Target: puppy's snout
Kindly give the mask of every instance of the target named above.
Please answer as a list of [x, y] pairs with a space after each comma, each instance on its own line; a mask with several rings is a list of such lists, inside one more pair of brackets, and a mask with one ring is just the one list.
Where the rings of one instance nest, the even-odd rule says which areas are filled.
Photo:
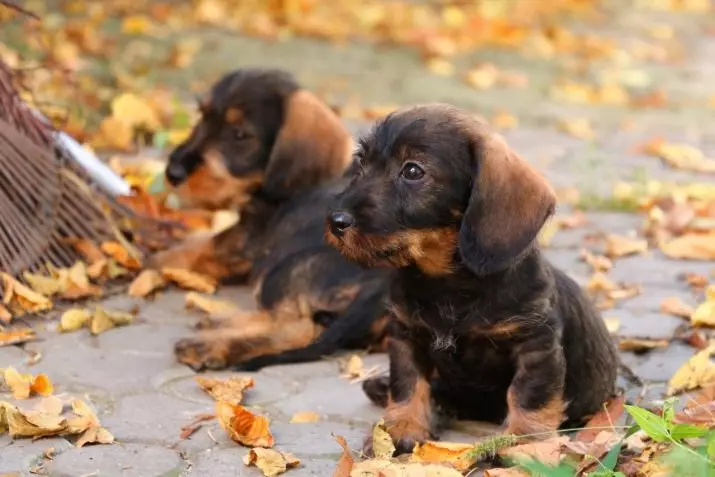
[[329, 214], [329, 223], [331, 231], [334, 235], [338, 236], [342, 236], [346, 230], [353, 226], [355, 221], [353, 216], [349, 213], [345, 211], [335, 211]]
[[187, 173], [186, 168], [182, 165], [178, 163], [174, 162], [170, 162], [166, 170], [166, 178], [171, 184], [175, 186], [179, 184], [186, 179]]

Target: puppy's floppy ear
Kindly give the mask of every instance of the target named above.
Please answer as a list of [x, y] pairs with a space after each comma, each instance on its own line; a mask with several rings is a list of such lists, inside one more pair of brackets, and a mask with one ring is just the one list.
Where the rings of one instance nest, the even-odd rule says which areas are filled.
[[265, 172], [263, 191], [269, 196], [275, 199], [286, 199], [301, 189], [315, 185], [327, 179], [340, 176], [348, 165], [351, 157], [352, 149], [352, 138], [343, 126], [340, 120], [323, 102], [307, 90], [297, 90], [284, 100], [284, 119], [272, 150]]
[[462, 220], [459, 239], [459, 251], [466, 265], [475, 273], [484, 275], [501, 270], [509, 266], [531, 247], [544, 223], [554, 212], [556, 201], [555, 193], [546, 180], [532, 166], [510, 149], [502, 137], [490, 131], [483, 125], [473, 125], [467, 132], [472, 140], [475, 171], [469, 203]]

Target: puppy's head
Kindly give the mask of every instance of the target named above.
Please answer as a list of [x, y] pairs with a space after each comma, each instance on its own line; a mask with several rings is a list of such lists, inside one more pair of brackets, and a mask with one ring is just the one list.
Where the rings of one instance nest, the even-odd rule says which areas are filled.
[[364, 265], [402, 267], [415, 263], [425, 274], [443, 275], [451, 272], [460, 261], [476, 274], [484, 275], [505, 269], [531, 248], [539, 231], [554, 210], [556, 198], [552, 188], [530, 165], [509, 148], [502, 138], [473, 116], [448, 105], [432, 104], [403, 109], [387, 116], [361, 141], [354, 161], [352, 182], [336, 200], [327, 220], [327, 239], [345, 256]]
[[212, 209], [238, 207], [244, 205], [258, 193], [270, 201], [284, 200], [300, 190], [341, 174], [349, 162], [352, 144], [351, 138], [335, 114], [316, 97], [309, 92], [300, 88], [291, 74], [278, 70], [242, 69], [224, 76], [199, 103], [201, 118], [188, 138], [171, 153], [166, 171], [166, 179], [172, 185], [184, 204]]

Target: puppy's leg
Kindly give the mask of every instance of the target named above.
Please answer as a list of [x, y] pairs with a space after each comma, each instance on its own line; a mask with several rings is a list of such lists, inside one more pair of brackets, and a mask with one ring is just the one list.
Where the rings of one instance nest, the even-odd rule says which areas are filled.
[[[384, 418], [386, 429], [394, 440], [397, 454], [412, 452], [415, 444], [429, 439], [432, 433], [434, 419], [432, 406], [429, 380], [433, 370], [433, 366], [426, 354], [417, 349], [406, 332], [392, 329], [388, 344], [390, 363], [390, 393]], [[395, 322], [395, 329], [401, 325]]]
[[317, 332], [311, 320], [297, 315], [289, 317], [277, 311], [260, 311], [253, 313], [243, 313], [230, 320], [226, 320], [223, 327], [200, 331], [195, 336], [180, 340], [175, 346], [175, 354], [178, 361], [188, 365], [196, 370], [207, 369], [223, 369], [265, 355], [274, 354], [289, 349], [307, 346], [314, 340]]
[[548, 433], [556, 431], [564, 420], [566, 403], [564, 402], [565, 360], [562, 348], [557, 338], [551, 330], [546, 330], [526, 341], [515, 349], [515, 358], [517, 365], [517, 372], [507, 392], [508, 413], [506, 433], [539, 438], [548, 437]]
[[170, 249], [156, 254], [150, 258], [149, 265], [154, 268], [180, 268], [203, 274], [219, 280], [229, 276], [246, 275], [250, 271], [252, 264], [246, 257], [243, 249], [246, 242], [245, 234], [239, 223], [216, 235], [207, 234], [190, 238]]

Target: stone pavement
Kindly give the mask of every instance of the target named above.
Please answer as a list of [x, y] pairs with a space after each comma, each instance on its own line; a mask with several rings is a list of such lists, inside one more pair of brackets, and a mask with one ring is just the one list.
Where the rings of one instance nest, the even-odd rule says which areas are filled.
[[[435, 76], [426, 71], [414, 53], [400, 48], [376, 48], [362, 45], [334, 46], [310, 39], [275, 44], [218, 32], [198, 32], [214, 42], [215, 49], [202, 55], [186, 74], [211, 78], [225, 71], [225, 66], [269, 65], [292, 69], [309, 88], [318, 88], [327, 78], [344, 77], [348, 88], [339, 94], [358, 94], [366, 104], [409, 103], [443, 99], [488, 115], [504, 110], [520, 118], [520, 126], [504, 133], [512, 146], [544, 171], [557, 187], [576, 187], [584, 194], [608, 195], [615, 180], [664, 179], [715, 184], [712, 177], [670, 169], [657, 159], [633, 153], [633, 146], [657, 135], [694, 145], [715, 157], [715, 121], [705, 99], [715, 94], [715, 37], [702, 33], [714, 20], [705, 16], [645, 14], [641, 12], [622, 12], [601, 26], [575, 25], [625, 44], [640, 39], [649, 20], [671, 25], [683, 44], [683, 61], [676, 66], [643, 62], [623, 68], [646, 71], [649, 83], [668, 91], [670, 106], [643, 110], [552, 101], [547, 89], [566, 73], [550, 63], [506, 52], [482, 51], [457, 60], [458, 66], [485, 60], [526, 73], [532, 82], [526, 90], [473, 91], [458, 79]], [[66, 439], [13, 440], [0, 436], [0, 473], [31, 475], [32, 470], [56, 477], [171, 476], [259, 476], [258, 470], [245, 468], [241, 460], [248, 450], [230, 441], [215, 422], [209, 422], [187, 440], [179, 441], [180, 429], [199, 414], [213, 412], [213, 400], [194, 384], [192, 371], [173, 362], [172, 343], [189, 334], [198, 314], [183, 309], [183, 292], [168, 290], [151, 302], [118, 295], [102, 300], [105, 307], [127, 310], [139, 305], [139, 319], [130, 326], [114, 329], [95, 337], [85, 330], [59, 335], [49, 321], [39, 340], [24, 347], [0, 347], [0, 367], [11, 365], [25, 372], [46, 372], [57, 386], [57, 394], [83, 397], [95, 407], [103, 425], [116, 436], [117, 444], [75, 448]], [[369, 427], [381, 414], [364, 397], [358, 385], [341, 378], [335, 359], [317, 363], [269, 368], [255, 374], [256, 387], [247, 393], [246, 404], [270, 416], [277, 449], [295, 453], [302, 461], [302, 466], [285, 474], [289, 476], [330, 476], [341, 450], [330, 434], [343, 435], [353, 448], [359, 448]], [[698, 299], [678, 277], [687, 272], [707, 274], [715, 270], [715, 262], [670, 261], [657, 250], [648, 254], [616, 260], [610, 279], [641, 284], [643, 293], [603, 313], [620, 320], [619, 337], [670, 338], [682, 320], [659, 313], [660, 300], [673, 295], [694, 306]], [[557, 233], [546, 255], [584, 285], [592, 272], [578, 257], [586, 235], [595, 232], [627, 234], [641, 226], [642, 215], [605, 210], [588, 212], [589, 225]], [[674, 342], [666, 348], [641, 355], [622, 353], [623, 362], [647, 384], [646, 399], [658, 399], [668, 378], [693, 352], [693, 348]], [[554, 120], [590, 117], [598, 137], [593, 141], [579, 140], [559, 131]], [[237, 301], [244, 309], [254, 307], [249, 292], [243, 288], [223, 287], [217, 295]], [[322, 415], [319, 423], [289, 424], [292, 414], [310, 410]], [[173, 73], [163, 80], [184, 88], [189, 80]], [[26, 366], [27, 349], [43, 353], [36, 365]], [[469, 433], [452, 431], [445, 439], [474, 441]], [[365, 365], [385, 365], [385, 356], [368, 356]], [[53, 460], [43, 459], [43, 452], [52, 446], [57, 454]], [[630, 396], [641, 394], [641, 387], [627, 386]], [[364, 130], [366, 123], [349, 123], [355, 131]], [[31, 324], [39, 329], [45, 324], [33, 319]], [[621, 128], [623, 120], [630, 120], [631, 128]], [[594, 64], [592, 73], [597, 76], [600, 65]], [[569, 213], [565, 205], [558, 213]]]

